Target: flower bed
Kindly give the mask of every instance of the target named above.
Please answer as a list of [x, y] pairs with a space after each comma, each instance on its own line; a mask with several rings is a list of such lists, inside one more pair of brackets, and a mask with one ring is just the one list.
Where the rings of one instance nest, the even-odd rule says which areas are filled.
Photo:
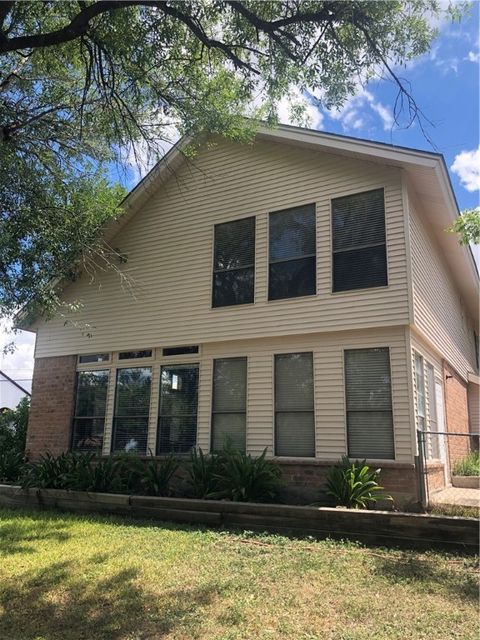
[[154, 518], [158, 520], [219, 526], [321, 537], [350, 538], [373, 544], [425, 547], [439, 546], [478, 552], [479, 534], [478, 521], [473, 518], [446, 517], [417, 514], [339, 508], [313, 507], [226, 501], [98, 493], [52, 489], [22, 488], [18, 486], [0, 485], [0, 505], [9, 507], [56, 508], [75, 512], [109, 514]]

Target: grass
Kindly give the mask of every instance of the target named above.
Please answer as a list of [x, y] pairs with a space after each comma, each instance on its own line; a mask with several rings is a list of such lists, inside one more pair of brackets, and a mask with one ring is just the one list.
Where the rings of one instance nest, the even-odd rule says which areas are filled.
[[454, 475], [465, 476], [480, 476], [480, 452], [477, 450], [472, 451], [466, 456], [454, 464]]
[[454, 639], [469, 640], [478, 639], [477, 594], [477, 559], [445, 553], [371, 549], [353, 543], [291, 539], [279, 536], [224, 532], [192, 527], [101, 517], [65, 515], [59, 513], [0, 510], [0, 639], [5, 640], [155, 640], [159, 639], [258, 640], [329, 640]]
[[428, 511], [433, 515], [454, 516], [468, 518], [480, 518], [480, 508], [473, 506], [455, 505], [439, 504], [432, 504]]

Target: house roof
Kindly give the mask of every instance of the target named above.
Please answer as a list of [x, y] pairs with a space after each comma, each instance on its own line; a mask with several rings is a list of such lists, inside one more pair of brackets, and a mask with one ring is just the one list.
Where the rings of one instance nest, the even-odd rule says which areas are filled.
[[0, 369], [0, 376], [3, 376], [4, 379], [9, 382], [17, 388], [22, 392], [29, 396], [32, 394], [17, 382], [11, 378], [6, 374], [2, 371]]
[[[470, 247], [460, 246], [456, 234], [444, 232], [460, 213], [445, 161], [442, 154], [336, 134], [287, 125], [271, 127], [260, 125], [256, 133], [256, 139], [301, 147], [398, 167], [403, 170], [407, 181], [419, 199], [422, 213], [433, 230], [436, 240], [446, 259], [464, 301], [473, 319], [478, 319], [479, 275]], [[192, 137], [184, 136], [169, 151], [130, 192], [120, 204], [125, 213], [116, 220], [107, 223], [103, 231], [106, 241], [111, 240], [149, 198], [178, 168], [186, 159], [184, 151], [192, 141]], [[21, 312], [16, 319], [22, 329], [22, 316]]]

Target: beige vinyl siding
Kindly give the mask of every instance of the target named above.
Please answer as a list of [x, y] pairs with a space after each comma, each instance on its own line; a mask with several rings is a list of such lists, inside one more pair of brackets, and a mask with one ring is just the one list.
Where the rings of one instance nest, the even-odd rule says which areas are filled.
[[[392, 379], [392, 396], [396, 462], [413, 462], [412, 428], [411, 428], [406, 334], [402, 327], [316, 334], [278, 338], [242, 340], [231, 342], [204, 344], [198, 357], [175, 357], [175, 363], [199, 362], [199, 380], [197, 445], [206, 451], [210, 451], [213, 359], [240, 356], [247, 357], [247, 451], [258, 456], [266, 447], [270, 457], [274, 452], [274, 354], [313, 352], [316, 426], [316, 459], [336, 461], [347, 451], [344, 380], [344, 349], [360, 348], [389, 347]], [[154, 452], [156, 436], [159, 375], [160, 365], [173, 361], [162, 357], [158, 352], [153, 365], [152, 402], [150, 414], [149, 445]], [[112, 383], [109, 388], [109, 398], [106, 423], [105, 453], [110, 452], [110, 443], [114, 393]]]
[[410, 201], [409, 214], [413, 293], [414, 325], [446, 360], [466, 379], [468, 371], [475, 371], [475, 361], [473, 327], [449, 270], [431, 234], [427, 232], [418, 212]]
[[[83, 303], [84, 309], [68, 318], [60, 317], [39, 324], [36, 353], [37, 357], [97, 351], [101, 348], [111, 350], [200, 343], [326, 331], [409, 324], [401, 175], [398, 168], [270, 142], [247, 145], [221, 141], [217, 146], [203, 148], [193, 162], [184, 164], [146, 203], [140, 211], [122, 228], [111, 244], [129, 257], [124, 268], [133, 280], [133, 297], [120, 283], [116, 273], [101, 273], [93, 284], [86, 274], [66, 289], [65, 299]], [[389, 287], [331, 294], [330, 198], [377, 188], [385, 188]], [[268, 212], [309, 203], [317, 204], [317, 295], [268, 302]], [[255, 304], [211, 309], [213, 224], [252, 216], [256, 216]]]

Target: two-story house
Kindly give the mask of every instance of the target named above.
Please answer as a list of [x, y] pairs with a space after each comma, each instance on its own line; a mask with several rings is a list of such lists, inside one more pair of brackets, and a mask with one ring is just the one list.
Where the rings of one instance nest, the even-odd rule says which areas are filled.
[[[86, 272], [63, 289], [64, 301], [80, 301], [84, 306], [66, 322], [63, 316], [46, 321], [38, 318], [25, 328], [37, 332], [35, 368], [27, 447], [31, 457], [68, 450], [168, 454], [185, 454], [196, 446], [207, 452], [221, 447], [226, 440], [255, 455], [265, 450], [280, 463], [289, 487], [311, 499], [324, 481], [326, 469], [343, 455], [368, 460], [382, 469], [383, 485], [401, 502], [417, 501], [416, 430], [468, 432], [469, 423], [478, 424], [478, 367], [475, 344], [478, 321], [478, 276], [470, 250], [445, 230], [459, 213], [443, 158], [436, 154], [281, 125], [274, 129], [260, 128], [253, 144], [242, 144], [218, 138], [206, 140], [192, 161], [185, 158], [182, 140], [125, 199], [123, 216], [104, 230], [105, 239], [125, 257], [118, 267], [128, 278], [123, 282], [114, 270], [97, 272], [94, 283]], [[430, 453], [442, 467], [442, 451]]]

